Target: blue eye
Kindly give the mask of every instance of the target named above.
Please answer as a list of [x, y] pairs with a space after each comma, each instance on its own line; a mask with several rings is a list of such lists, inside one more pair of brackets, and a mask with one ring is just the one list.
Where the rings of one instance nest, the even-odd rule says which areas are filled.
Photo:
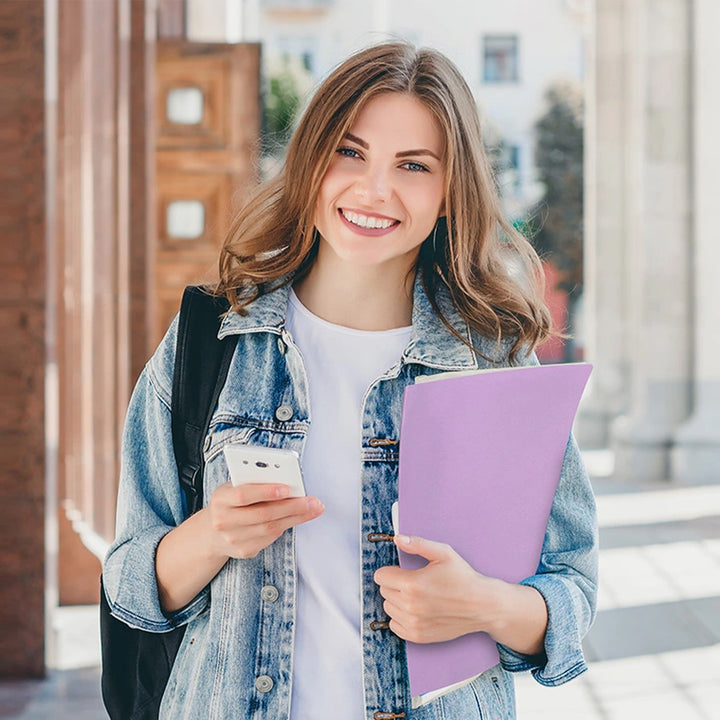
[[347, 157], [353, 158], [360, 157], [359, 153], [355, 149], [348, 147], [339, 147], [336, 152], [341, 155]]
[[428, 172], [429, 170], [427, 167], [420, 163], [416, 162], [408, 162], [403, 165], [403, 167], [412, 172]]

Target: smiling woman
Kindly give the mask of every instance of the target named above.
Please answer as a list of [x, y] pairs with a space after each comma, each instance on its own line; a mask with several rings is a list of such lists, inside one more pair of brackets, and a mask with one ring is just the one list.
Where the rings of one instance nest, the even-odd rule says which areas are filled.
[[[517, 585], [481, 575], [450, 547], [422, 538], [392, 537], [391, 507], [397, 498], [398, 450], [404, 388], [423, 375], [534, 363], [533, 346], [548, 334], [548, 313], [541, 301], [539, 261], [528, 243], [503, 220], [483, 145], [474, 99], [456, 68], [440, 52], [387, 42], [349, 57], [319, 88], [291, 140], [283, 173], [262, 187], [237, 217], [220, 254], [220, 285], [207, 291], [226, 297], [231, 306], [221, 325], [220, 336], [237, 335], [236, 350], [205, 439], [204, 507], [186, 519], [173, 456], [170, 408], [178, 323], [174, 323], [137, 385], [126, 426], [116, 539], [105, 563], [106, 595], [115, 617], [154, 633], [188, 625], [160, 706], [160, 717], [273, 720], [341, 717], [348, 720], [419, 720], [515, 718], [512, 671], [531, 670], [543, 685], [561, 684], [585, 670], [581, 642], [595, 611], [597, 545], [593, 495], [575, 443], [570, 437], [537, 573]], [[487, 632], [499, 646], [501, 664], [431, 696], [410, 698], [405, 642], [440, 642], [477, 632]], [[234, 444], [289, 450], [300, 457], [307, 497], [291, 497], [283, 484], [231, 484], [223, 449]], [[421, 570], [399, 569], [397, 547], [429, 561]]]
[[[319, 315], [340, 324], [365, 329], [385, 329], [386, 320], [374, 328], [367, 327], [363, 311], [348, 295], [348, 288], [363, 288], [377, 293], [389, 285], [400, 292], [407, 283], [410, 271], [415, 267], [421, 244], [432, 232], [442, 208], [445, 191], [445, 170], [443, 158], [443, 139], [438, 123], [428, 109], [414, 96], [404, 93], [384, 93], [370, 100], [358, 115], [329, 164], [319, 189], [314, 224], [319, 234], [316, 260], [307, 276], [295, 288], [301, 300]], [[339, 308], [336, 300], [324, 304], [325, 293], [319, 293], [310, 298], [312, 285], [325, 285], [324, 277], [333, 277], [346, 288], [346, 302]], [[410, 322], [410, 292], [405, 292], [405, 318], [397, 318], [403, 325]]]
[[[227, 296], [235, 310], [241, 310], [262, 291], [258, 288], [294, 281], [296, 288], [312, 267], [322, 244], [315, 221], [320, 191], [329, 170], [334, 176], [338, 156], [355, 159], [377, 173], [377, 152], [392, 154], [398, 162], [395, 169], [413, 177], [423, 191], [426, 173], [442, 184], [441, 205], [430, 204], [437, 222], [429, 226], [417, 257], [420, 278], [437, 313], [443, 314], [434, 302], [438, 283], [445, 284], [458, 311], [475, 330], [494, 339], [514, 338], [510, 356], [515, 361], [522, 347], [533, 347], [550, 334], [550, 318], [542, 298], [543, 274], [533, 248], [503, 217], [483, 143], [475, 100], [458, 70], [444, 55], [429, 49], [416, 50], [406, 43], [387, 43], [367, 48], [339, 66], [322, 84], [308, 106], [289, 145], [284, 169], [275, 179], [263, 186], [235, 219], [221, 254], [218, 292]], [[384, 317], [381, 301], [368, 308], [369, 291], [353, 293], [339, 277], [335, 280], [349, 306], [367, 307], [370, 317]], [[360, 193], [394, 193], [395, 187], [387, 187], [390, 175], [371, 175], [360, 179]], [[401, 220], [388, 212], [368, 212], [367, 199], [346, 208], [355, 214]], [[364, 138], [356, 123], [361, 119], [387, 129], [379, 138]], [[373, 111], [370, 103], [382, 96], [383, 112]], [[405, 287], [405, 296], [416, 274], [412, 266]], [[370, 329], [363, 320], [349, 320], [355, 326]], [[398, 292], [393, 293], [393, 309], [399, 300]], [[382, 197], [368, 200], [377, 206]], [[424, 227], [415, 221], [413, 231]], [[388, 196], [391, 205], [399, 200]]]

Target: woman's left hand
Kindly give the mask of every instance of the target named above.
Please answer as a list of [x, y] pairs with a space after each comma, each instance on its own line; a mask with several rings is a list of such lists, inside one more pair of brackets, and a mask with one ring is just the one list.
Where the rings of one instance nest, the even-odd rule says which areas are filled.
[[472, 632], [485, 631], [496, 641], [524, 655], [535, 655], [542, 652], [548, 620], [547, 607], [541, 594], [533, 587], [510, 583], [478, 573], [448, 545], [416, 537], [397, 535], [395, 539], [396, 546], [405, 553], [423, 556], [429, 563], [419, 570], [408, 570], [395, 566], [386, 566], [376, 571], [374, 578], [385, 601], [384, 608], [390, 619], [389, 628], [402, 639], [418, 643], [443, 642]]
[[448, 545], [416, 537], [395, 536], [396, 546], [405, 553], [419, 555], [428, 560], [428, 564], [419, 570], [408, 570], [395, 566], [386, 566], [376, 571], [374, 578], [384, 599], [384, 610], [390, 618], [390, 629], [401, 638], [418, 643], [446, 641], [472, 632], [489, 631], [498, 620], [500, 586], [502, 581], [486, 577], [477, 572]]

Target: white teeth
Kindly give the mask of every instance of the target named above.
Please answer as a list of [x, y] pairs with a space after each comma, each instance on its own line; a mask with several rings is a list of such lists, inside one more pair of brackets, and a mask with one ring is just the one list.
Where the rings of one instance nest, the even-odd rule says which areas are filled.
[[366, 216], [348, 211], [340, 210], [345, 218], [352, 223], [362, 227], [373, 229], [381, 228], [385, 229], [396, 223], [394, 220]]

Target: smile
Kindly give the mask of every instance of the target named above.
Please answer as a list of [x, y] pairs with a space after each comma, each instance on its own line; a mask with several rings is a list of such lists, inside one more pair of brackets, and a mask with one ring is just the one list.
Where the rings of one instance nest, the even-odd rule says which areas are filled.
[[399, 223], [399, 221], [394, 219], [375, 216], [370, 216], [344, 209], [339, 209], [339, 212], [346, 221], [358, 227], [368, 229], [387, 229]]

